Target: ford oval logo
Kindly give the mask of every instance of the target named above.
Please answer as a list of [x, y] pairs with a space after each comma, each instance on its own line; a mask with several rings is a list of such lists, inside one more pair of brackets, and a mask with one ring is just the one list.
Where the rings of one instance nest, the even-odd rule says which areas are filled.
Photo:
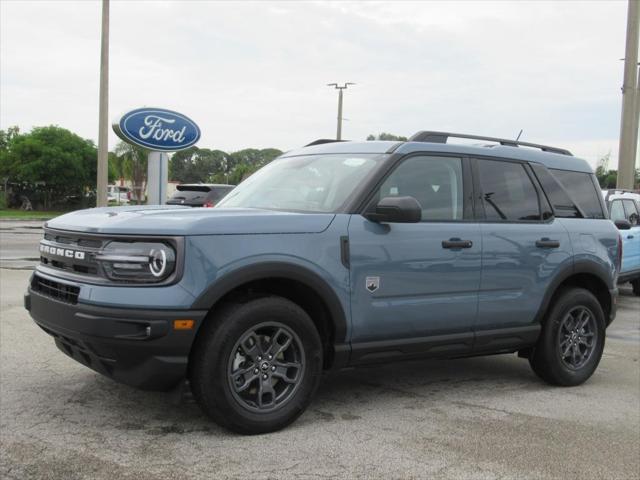
[[156, 151], [178, 151], [194, 145], [200, 138], [200, 130], [196, 123], [186, 116], [174, 111], [158, 108], [139, 108], [124, 114], [113, 126], [115, 133], [126, 142], [147, 148]]

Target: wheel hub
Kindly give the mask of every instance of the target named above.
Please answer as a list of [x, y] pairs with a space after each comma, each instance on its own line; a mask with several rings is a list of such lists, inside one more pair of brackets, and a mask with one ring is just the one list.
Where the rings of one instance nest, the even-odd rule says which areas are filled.
[[578, 369], [585, 365], [591, 357], [594, 350], [596, 339], [596, 327], [595, 318], [591, 311], [584, 307], [576, 307], [567, 313], [561, 323], [558, 338], [558, 346], [561, 359], [566, 366], [572, 369]]
[[244, 333], [237, 342], [229, 359], [228, 376], [232, 395], [246, 408], [253, 411], [267, 411], [275, 409], [287, 402], [294, 394], [302, 380], [305, 356], [300, 339], [288, 326], [275, 322], [270, 322], [257, 325]]

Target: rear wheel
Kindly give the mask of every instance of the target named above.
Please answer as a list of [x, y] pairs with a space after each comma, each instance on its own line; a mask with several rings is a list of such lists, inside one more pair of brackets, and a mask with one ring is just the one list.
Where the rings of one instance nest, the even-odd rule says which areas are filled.
[[314, 324], [304, 310], [288, 300], [278, 297], [266, 297], [238, 305], [228, 305], [222, 308], [200, 334], [191, 359], [190, 380], [195, 398], [206, 413], [219, 424], [236, 432], [248, 434], [263, 433], [278, 430], [293, 422], [307, 407], [318, 385], [322, 371], [322, 351], [320, 338]]
[[633, 289], [633, 293], [637, 296], [640, 296], [640, 279], [637, 279], [631, 282], [631, 284]]
[[529, 361], [535, 373], [547, 382], [556, 385], [570, 386], [582, 384], [591, 376], [597, 367], [602, 355], [605, 339], [605, 324], [603, 311], [598, 301], [591, 292], [580, 288], [573, 288], [562, 291], [552, 306], [543, 326], [539, 340], [530, 357]]

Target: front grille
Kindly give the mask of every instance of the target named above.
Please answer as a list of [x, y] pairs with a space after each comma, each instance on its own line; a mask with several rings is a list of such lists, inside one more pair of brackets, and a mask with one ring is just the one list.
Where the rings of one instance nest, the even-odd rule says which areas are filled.
[[71, 273], [92, 276], [99, 276], [99, 271], [98, 264], [94, 256], [99, 252], [107, 240], [97, 237], [91, 237], [84, 234], [72, 234], [68, 232], [60, 232], [53, 230], [45, 230], [44, 240], [40, 243], [40, 261], [43, 266], [65, 271]]
[[77, 304], [80, 288], [44, 278], [36, 274], [33, 276], [32, 285], [31, 284], [33, 290], [45, 296], [66, 303], [73, 304]]

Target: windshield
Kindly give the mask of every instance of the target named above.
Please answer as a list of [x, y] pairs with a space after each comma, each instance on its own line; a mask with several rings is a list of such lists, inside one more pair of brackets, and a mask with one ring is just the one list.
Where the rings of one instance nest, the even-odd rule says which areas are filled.
[[337, 211], [344, 203], [351, 192], [372, 172], [373, 168], [384, 156], [377, 154], [334, 154], [291, 157], [276, 160], [259, 170], [243, 182], [219, 203], [217, 207], [238, 207], [325, 213]]

